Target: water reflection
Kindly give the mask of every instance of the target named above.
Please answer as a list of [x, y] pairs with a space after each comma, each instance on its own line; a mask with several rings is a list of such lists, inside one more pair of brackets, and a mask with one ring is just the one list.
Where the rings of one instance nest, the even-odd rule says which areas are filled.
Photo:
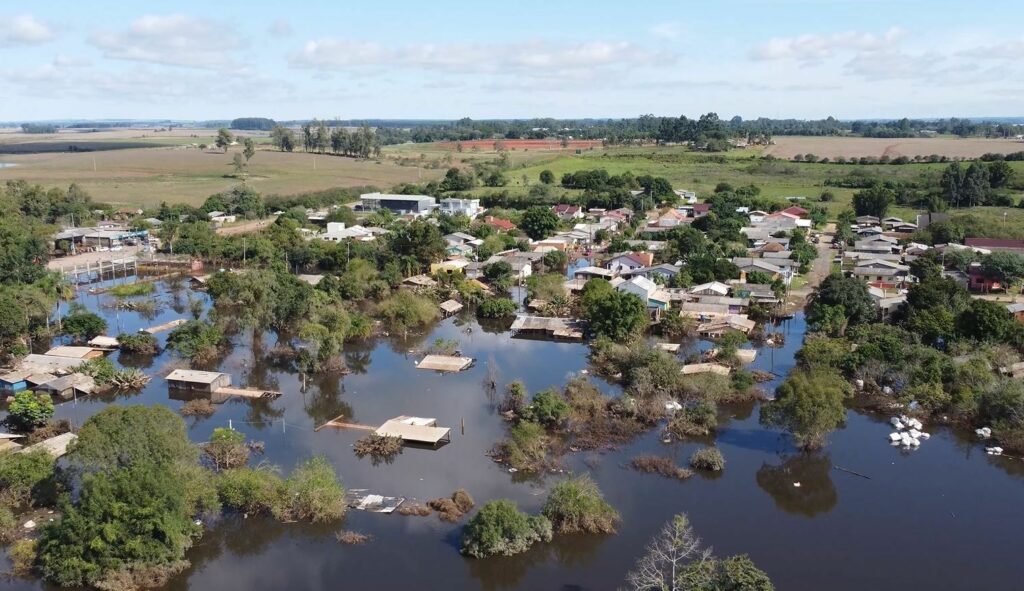
[[[537, 544], [524, 553], [512, 556], [504, 556], [481, 559], [465, 559], [470, 577], [480, 583], [480, 589], [491, 590], [513, 588], [519, 585], [525, 575], [533, 568], [553, 562], [564, 568], [577, 567], [591, 563], [609, 536], [601, 535], [577, 534], [579, 535], [556, 535], [550, 543]], [[563, 585], [573, 585], [567, 582]]]
[[838, 502], [838, 494], [830, 475], [832, 463], [830, 454], [800, 454], [788, 457], [779, 465], [764, 464], [757, 472], [756, 479], [758, 486], [772, 497], [777, 507], [790, 514], [812, 517], [832, 510]]

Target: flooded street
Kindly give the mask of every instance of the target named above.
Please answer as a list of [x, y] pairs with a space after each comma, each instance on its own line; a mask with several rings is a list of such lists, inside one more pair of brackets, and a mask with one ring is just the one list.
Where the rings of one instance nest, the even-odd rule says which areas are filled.
[[[407, 589], [411, 588], [494, 589], [612, 589], [618, 587], [651, 536], [675, 513], [687, 512], [698, 534], [721, 555], [747, 553], [781, 590], [814, 590], [1015, 588], [1024, 573], [1016, 554], [1024, 517], [1021, 506], [1024, 462], [986, 456], [982, 447], [944, 428], [928, 426], [934, 436], [918, 450], [906, 453], [887, 445], [888, 419], [849, 411], [845, 428], [835, 432], [822, 454], [799, 455], [779, 432], [761, 427], [756, 403], [734, 406], [721, 418], [715, 441], [728, 462], [723, 473], [682, 482], [633, 471], [626, 464], [639, 452], [673, 456], [682, 465], [703, 442], [663, 444], [657, 429], [618, 450], [572, 454], [563, 459], [567, 472], [590, 472], [622, 519], [618, 535], [560, 536], [513, 558], [468, 559], [458, 554], [462, 524], [443, 523], [436, 517], [406, 517], [349, 510], [342, 525], [283, 524], [267, 519], [223, 518], [187, 553], [193, 566], [172, 581], [167, 589]], [[253, 457], [287, 469], [312, 455], [322, 454], [336, 467], [344, 486], [423, 502], [465, 487], [479, 504], [505, 497], [536, 513], [559, 474], [526, 479], [493, 462], [486, 453], [507, 429], [481, 385], [490, 365], [496, 365], [500, 393], [513, 380], [522, 379], [530, 392], [559, 386], [588, 367], [586, 345], [510, 338], [503, 325], [482, 325], [466, 313], [440, 322], [426, 335], [346, 346], [345, 360], [352, 374], [313, 377], [304, 387], [300, 376], [267, 359], [276, 337], [268, 333], [255, 348], [248, 330], [232, 337], [233, 348], [218, 367], [240, 385], [279, 390], [283, 396], [273, 401], [228, 400], [209, 418], [185, 418], [193, 441], [205, 441], [215, 427], [232, 426], [266, 445], [265, 455]], [[398, 415], [431, 417], [452, 430], [451, 443], [435, 450], [407, 448], [389, 464], [356, 458], [351, 447], [365, 432], [316, 427], [340, 415], [348, 422], [376, 425]], [[56, 416], [78, 424], [108, 404], [163, 404], [177, 411], [185, 402], [170, 398], [163, 376], [177, 360], [166, 352], [153, 358], [113, 360], [141, 369], [155, 378], [138, 395], [101, 397], [59, 404]], [[189, 298], [207, 298], [185, 286], [170, 294], [164, 285], [154, 297], [163, 303], [161, 313], [149, 318], [103, 306], [109, 296], [83, 295], [81, 301], [106, 318], [111, 335], [189, 316]], [[438, 338], [455, 339], [476, 364], [466, 372], [444, 375], [415, 368], [416, 354]], [[784, 347], [762, 349], [752, 367], [785, 377], [803, 340], [805, 325], [801, 314], [777, 327], [787, 336]], [[332, 535], [342, 528], [371, 535], [373, 540], [362, 546], [340, 546]], [[43, 589], [39, 581], [7, 580], [4, 589]], [[589, 376], [605, 392], [617, 393], [619, 387]], [[762, 386], [773, 391], [779, 378]]]

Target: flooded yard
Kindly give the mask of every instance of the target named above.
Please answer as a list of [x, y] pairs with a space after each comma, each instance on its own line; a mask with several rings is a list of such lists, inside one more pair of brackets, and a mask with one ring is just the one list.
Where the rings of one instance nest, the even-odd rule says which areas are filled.
[[[406, 517], [349, 510], [342, 525], [283, 524], [267, 519], [222, 518], [187, 554], [193, 566], [171, 581], [167, 589], [326, 589], [353, 588], [611, 589], [619, 586], [650, 537], [675, 513], [687, 512], [698, 534], [721, 555], [747, 553], [781, 590], [811, 590], [1015, 588], [1023, 573], [1016, 554], [1024, 517], [1020, 508], [1024, 462], [985, 455], [983, 447], [945, 428], [931, 427], [933, 437], [917, 451], [903, 452], [887, 444], [888, 418], [848, 412], [846, 427], [834, 433], [822, 454], [800, 455], [779, 432], [761, 427], [756, 403], [732, 406], [721, 420], [714, 440], [728, 462], [723, 474], [680, 482], [630, 470], [629, 459], [643, 452], [674, 456], [681, 465], [703, 442], [663, 444], [658, 429], [619, 449], [567, 455], [563, 463], [567, 472], [589, 472], [623, 518], [617, 535], [563, 536], [511, 558], [468, 559], [458, 553], [462, 524], [444, 523], [436, 517]], [[500, 393], [510, 381], [521, 379], [530, 392], [564, 385], [567, 379], [588, 369], [587, 345], [511, 338], [502, 324], [480, 324], [466, 312], [438, 323], [429, 333], [408, 339], [381, 339], [345, 347], [349, 375], [316, 376], [308, 380], [269, 359], [276, 338], [268, 333], [254, 345], [249, 330], [232, 336], [232, 349], [218, 366], [238, 384], [280, 391], [283, 395], [272, 401], [228, 400], [209, 418], [186, 418], [193, 441], [206, 441], [214, 428], [230, 425], [267, 446], [264, 455], [253, 458], [288, 469], [311, 454], [323, 455], [335, 466], [345, 486], [422, 502], [466, 488], [479, 504], [508, 497], [530, 512], [538, 511], [548, 490], [563, 474], [523, 477], [492, 461], [486, 453], [505, 433], [506, 425], [482, 387], [485, 376], [496, 373]], [[377, 425], [400, 414], [436, 418], [439, 426], [451, 427], [451, 442], [438, 449], [407, 448], [390, 463], [357, 458], [351, 447], [365, 432], [317, 427], [342, 414], [348, 422]], [[113, 357], [116, 362], [142, 369], [155, 378], [140, 394], [83, 399], [58, 405], [56, 416], [78, 424], [108, 404], [160, 404], [178, 410], [185, 401], [172, 399], [162, 377], [178, 360], [166, 352], [152, 358]], [[163, 283], [155, 296], [163, 310], [149, 317], [104, 306], [108, 296], [83, 294], [81, 301], [107, 319], [110, 333], [129, 332], [190, 315], [188, 298], [207, 299], [183, 286], [172, 292]], [[477, 359], [473, 368], [453, 375], [416, 369], [416, 354], [438, 338], [458, 340], [462, 354]], [[801, 314], [777, 327], [787, 336], [783, 347], [762, 349], [752, 367], [783, 376], [792, 368], [806, 328]], [[340, 546], [333, 537], [340, 528], [368, 534], [373, 540], [361, 546]], [[39, 581], [5, 580], [4, 589], [43, 589]], [[604, 392], [617, 393], [618, 386], [589, 376]], [[708, 344], [698, 342], [683, 346], [680, 357]], [[779, 378], [762, 386], [773, 390]]]

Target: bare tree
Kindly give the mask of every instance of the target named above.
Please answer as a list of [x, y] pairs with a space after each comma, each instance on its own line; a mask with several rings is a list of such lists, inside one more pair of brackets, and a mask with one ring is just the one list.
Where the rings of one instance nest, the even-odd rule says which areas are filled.
[[626, 578], [629, 589], [636, 591], [684, 591], [680, 585], [685, 570], [692, 565], [712, 560], [711, 549], [701, 549], [701, 540], [694, 532], [685, 513], [680, 513], [675, 516], [647, 546], [645, 555], [640, 559]]

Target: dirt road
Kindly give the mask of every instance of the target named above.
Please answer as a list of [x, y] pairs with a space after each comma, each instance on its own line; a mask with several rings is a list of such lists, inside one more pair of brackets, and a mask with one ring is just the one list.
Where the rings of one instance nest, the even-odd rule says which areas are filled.
[[215, 232], [220, 235], [234, 235], [252, 233], [258, 232], [270, 225], [276, 221], [276, 216], [271, 217], [259, 220], [246, 221], [228, 226], [218, 227]]
[[786, 309], [791, 310], [802, 308], [806, 303], [807, 298], [820, 283], [831, 273], [832, 265], [832, 260], [838, 251], [830, 248], [831, 243], [834, 236], [834, 225], [830, 224], [820, 236], [820, 241], [816, 246], [819, 256], [811, 263], [811, 267], [806, 276], [806, 283], [799, 288], [792, 290], [786, 300]]

